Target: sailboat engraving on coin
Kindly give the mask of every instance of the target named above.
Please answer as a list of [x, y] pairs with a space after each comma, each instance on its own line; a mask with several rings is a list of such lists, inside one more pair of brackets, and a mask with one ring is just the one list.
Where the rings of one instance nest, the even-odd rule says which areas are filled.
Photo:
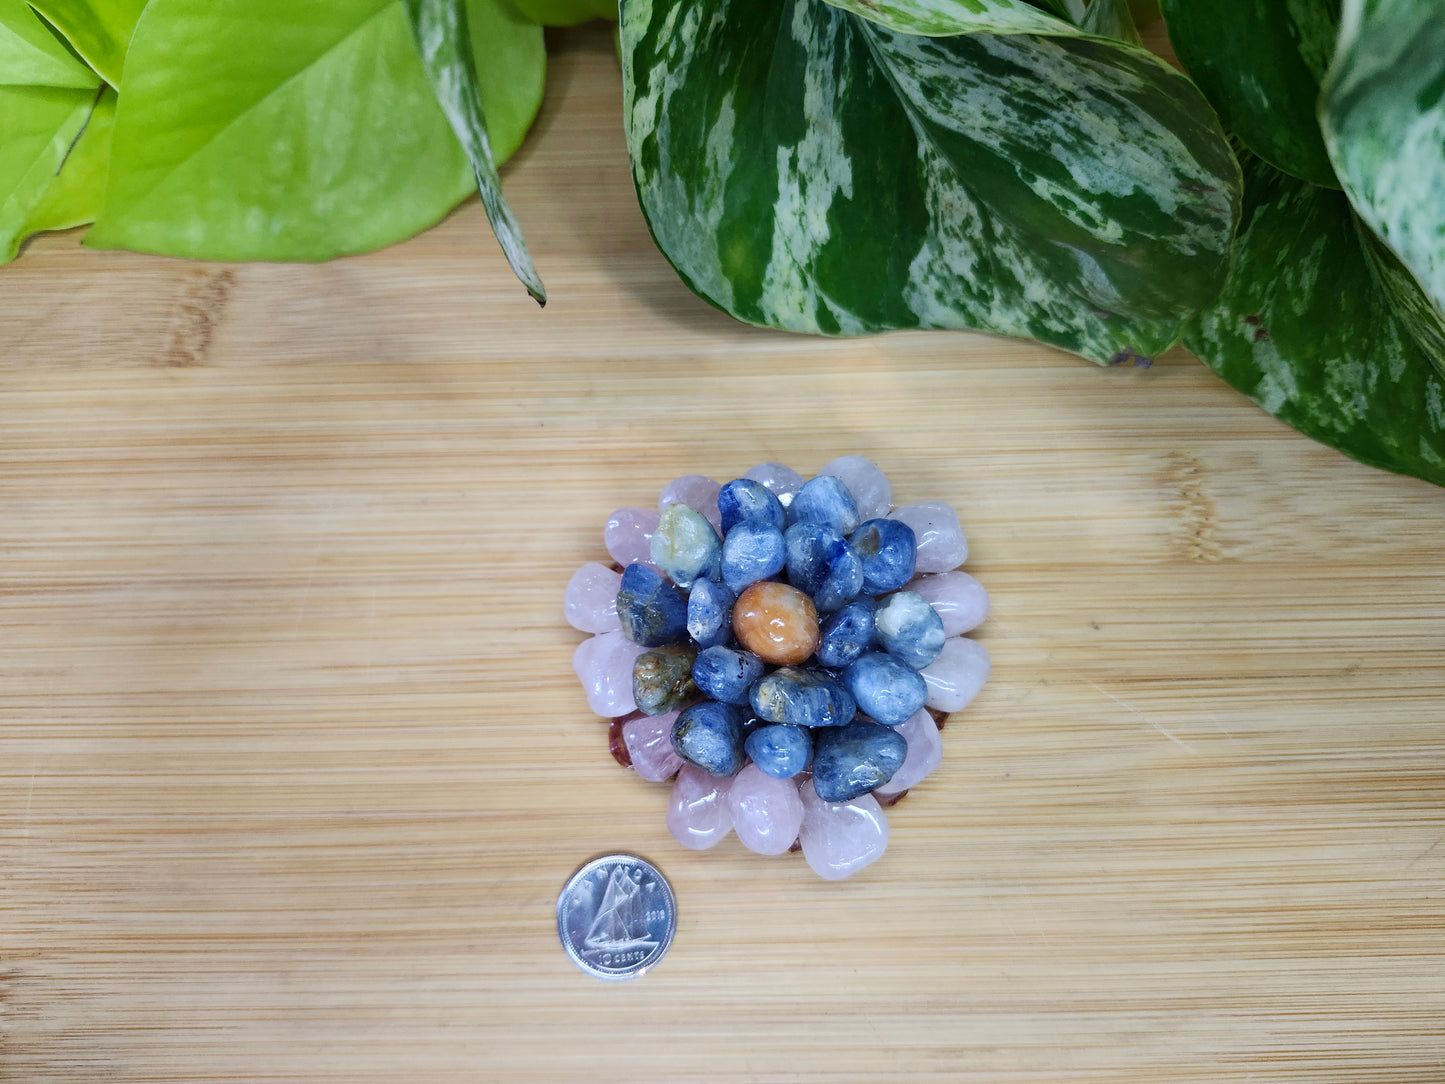
[[637, 907], [642, 885], [631, 881], [621, 867], [613, 867], [599, 911], [585, 937], [583, 947], [585, 953], [612, 954], [656, 947], [657, 941], [650, 937]]
[[609, 855], [589, 862], [570, 879], [558, 899], [557, 918], [559, 935], [570, 958], [582, 969], [604, 979], [629, 979], [645, 973], [668, 949], [676, 924], [675, 901], [667, 881], [655, 867], [634, 855]]

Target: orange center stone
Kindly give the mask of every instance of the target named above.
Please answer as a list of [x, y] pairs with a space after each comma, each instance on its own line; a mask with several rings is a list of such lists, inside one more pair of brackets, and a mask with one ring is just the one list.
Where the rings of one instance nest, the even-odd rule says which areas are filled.
[[737, 598], [732, 617], [734, 633], [742, 646], [767, 662], [782, 665], [797, 665], [814, 653], [819, 643], [819, 626], [815, 606], [806, 594], [790, 586], [776, 582], [760, 581], [749, 585]]

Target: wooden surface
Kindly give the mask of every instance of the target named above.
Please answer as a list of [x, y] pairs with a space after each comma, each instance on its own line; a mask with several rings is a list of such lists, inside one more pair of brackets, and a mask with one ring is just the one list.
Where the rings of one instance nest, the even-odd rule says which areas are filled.
[[[4, 1081], [1132, 1081], [1445, 1081], [1445, 592], [1441, 490], [1355, 464], [1274, 422], [1181, 353], [1148, 370], [1103, 370], [1041, 347], [964, 334], [906, 334], [837, 343], [741, 328], [688, 294], [652, 247], [627, 181], [616, 67], [605, 33], [559, 34], [544, 117], [506, 182], [554, 301], [539, 312], [507, 273], [475, 200], [423, 237], [380, 254], [313, 267], [203, 265], [81, 250], [77, 233], [43, 239], [0, 275], [0, 1071]], [[811, 470], [848, 451], [883, 463], [901, 500], [946, 498], [960, 509], [995, 610], [978, 635], [995, 658], [992, 682], [946, 729], [944, 766], [893, 810], [889, 854], [851, 882], [821, 883], [799, 858], [760, 859], [730, 840], [709, 854], [682, 851], [662, 825], [666, 793], [617, 768], [573, 678], [559, 596], [573, 568], [600, 555], [603, 519], [684, 472], [726, 478], [765, 458]], [[651, 856], [674, 883], [682, 918], [670, 955], [640, 983], [604, 985], [577, 972], [558, 947], [552, 910], [562, 881], [586, 858], [613, 848]]]

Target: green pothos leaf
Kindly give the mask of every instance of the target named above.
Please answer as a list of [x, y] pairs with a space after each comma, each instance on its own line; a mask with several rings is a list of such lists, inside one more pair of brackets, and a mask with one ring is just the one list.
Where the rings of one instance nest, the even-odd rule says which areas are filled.
[[1186, 326], [1184, 344], [1235, 388], [1296, 429], [1367, 464], [1445, 484], [1445, 386], [1399, 318], [1373, 274], [1365, 248], [1370, 237], [1343, 193], [1307, 184], [1251, 157], [1246, 163], [1242, 219], [1230, 276], [1218, 303]]
[[1088, 37], [980, 34], [935, 38], [899, 34], [832, 6], [801, 0], [622, 0], [625, 125], [636, 187], [654, 237], [692, 290], [743, 321], [795, 331], [852, 334], [895, 328], [973, 328], [1043, 340], [1101, 362], [1155, 353], [1176, 341], [1182, 317], [1213, 300], [1223, 279], [1238, 202], [1238, 167], [1211, 112], [1186, 79], [1140, 49]]
[[1071, 20], [1084, 32], [1103, 37], [1111, 38], [1137, 45], [1142, 44], [1142, 39], [1134, 20], [1128, 0], [1091, 0], [1085, 7], [1084, 0], [1069, 0]]
[[404, 0], [404, 6], [429, 80], [446, 117], [471, 162], [486, 213], [510, 266], [538, 304], [545, 305], [546, 295], [515, 216], [504, 199], [487, 129], [470, 43], [464, 0]]
[[53, 180], [29, 216], [21, 231], [21, 239], [40, 232], [68, 229], [93, 222], [99, 212], [109, 163], [110, 143], [117, 101], [116, 92], [107, 86], [97, 99], [81, 133], [73, 143]]
[[14, 258], [23, 239], [35, 231], [26, 226], [54, 183], [96, 103], [99, 92], [95, 89], [0, 86], [0, 264]]
[[[126, 58], [104, 206], [85, 244], [214, 260], [320, 260], [395, 243], [433, 224], [475, 188], [473, 172], [426, 78], [402, 6], [389, 0], [150, 0], [136, 27]], [[499, 161], [518, 146], [540, 102], [544, 59], [541, 28], [522, 24], [495, 0], [467, 0], [478, 54], [487, 57], [481, 79], [493, 149]]]
[[605, 19], [615, 23], [618, 15], [618, 0], [509, 0], [510, 6], [524, 18], [539, 25], [566, 27], [597, 19]]
[[1338, 187], [1320, 133], [1315, 111], [1321, 82], [1333, 52], [1338, 25], [1340, 0], [1218, 0], [1209, 4], [1197, 0], [1161, 0], [1171, 42], [1181, 63], [1217, 110], [1226, 125], [1251, 151], [1279, 169], [1320, 185]]
[[117, 88], [121, 85], [124, 58], [137, 22], [147, 0], [30, 0], [31, 5], [65, 36], [71, 45], [106, 82]]
[[41, 86], [78, 89], [94, 89], [101, 81], [37, 16], [25, 0], [0, 0], [0, 86]]
[[1398, 257], [1425, 294], [1420, 298], [1396, 282], [1400, 308], [1438, 364], [1445, 365], [1445, 188], [1445, 11], [1438, 0], [1346, 0], [1338, 52], [1326, 80], [1320, 109], [1325, 141], [1345, 190], [1356, 210]]

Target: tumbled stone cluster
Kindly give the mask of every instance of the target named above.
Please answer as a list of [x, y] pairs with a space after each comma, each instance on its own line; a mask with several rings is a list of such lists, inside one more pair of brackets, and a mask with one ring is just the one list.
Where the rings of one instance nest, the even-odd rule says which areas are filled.
[[585, 564], [569, 582], [563, 607], [572, 626], [595, 635], [578, 646], [573, 663], [594, 712], [618, 722], [630, 765], [649, 782], [674, 781], [667, 823], [675, 838], [693, 850], [712, 847], [734, 829], [746, 847], [763, 854], [783, 853], [798, 843], [811, 867], [826, 879], [844, 878], [880, 857], [887, 843], [888, 824], [878, 799], [893, 800], [922, 780], [941, 760], [941, 739], [932, 712], [956, 712], [970, 701], [987, 678], [990, 663], [983, 647], [964, 635], [987, 615], [988, 595], [973, 577], [958, 569], [968, 552], [955, 511], [941, 501], [893, 507], [891, 485], [877, 465], [851, 455], [829, 463], [810, 481], [781, 464], [764, 463], [723, 485], [697, 475], [679, 478], [663, 490], [657, 511], [626, 507], [609, 518], [603, 538], [615, 565]]

